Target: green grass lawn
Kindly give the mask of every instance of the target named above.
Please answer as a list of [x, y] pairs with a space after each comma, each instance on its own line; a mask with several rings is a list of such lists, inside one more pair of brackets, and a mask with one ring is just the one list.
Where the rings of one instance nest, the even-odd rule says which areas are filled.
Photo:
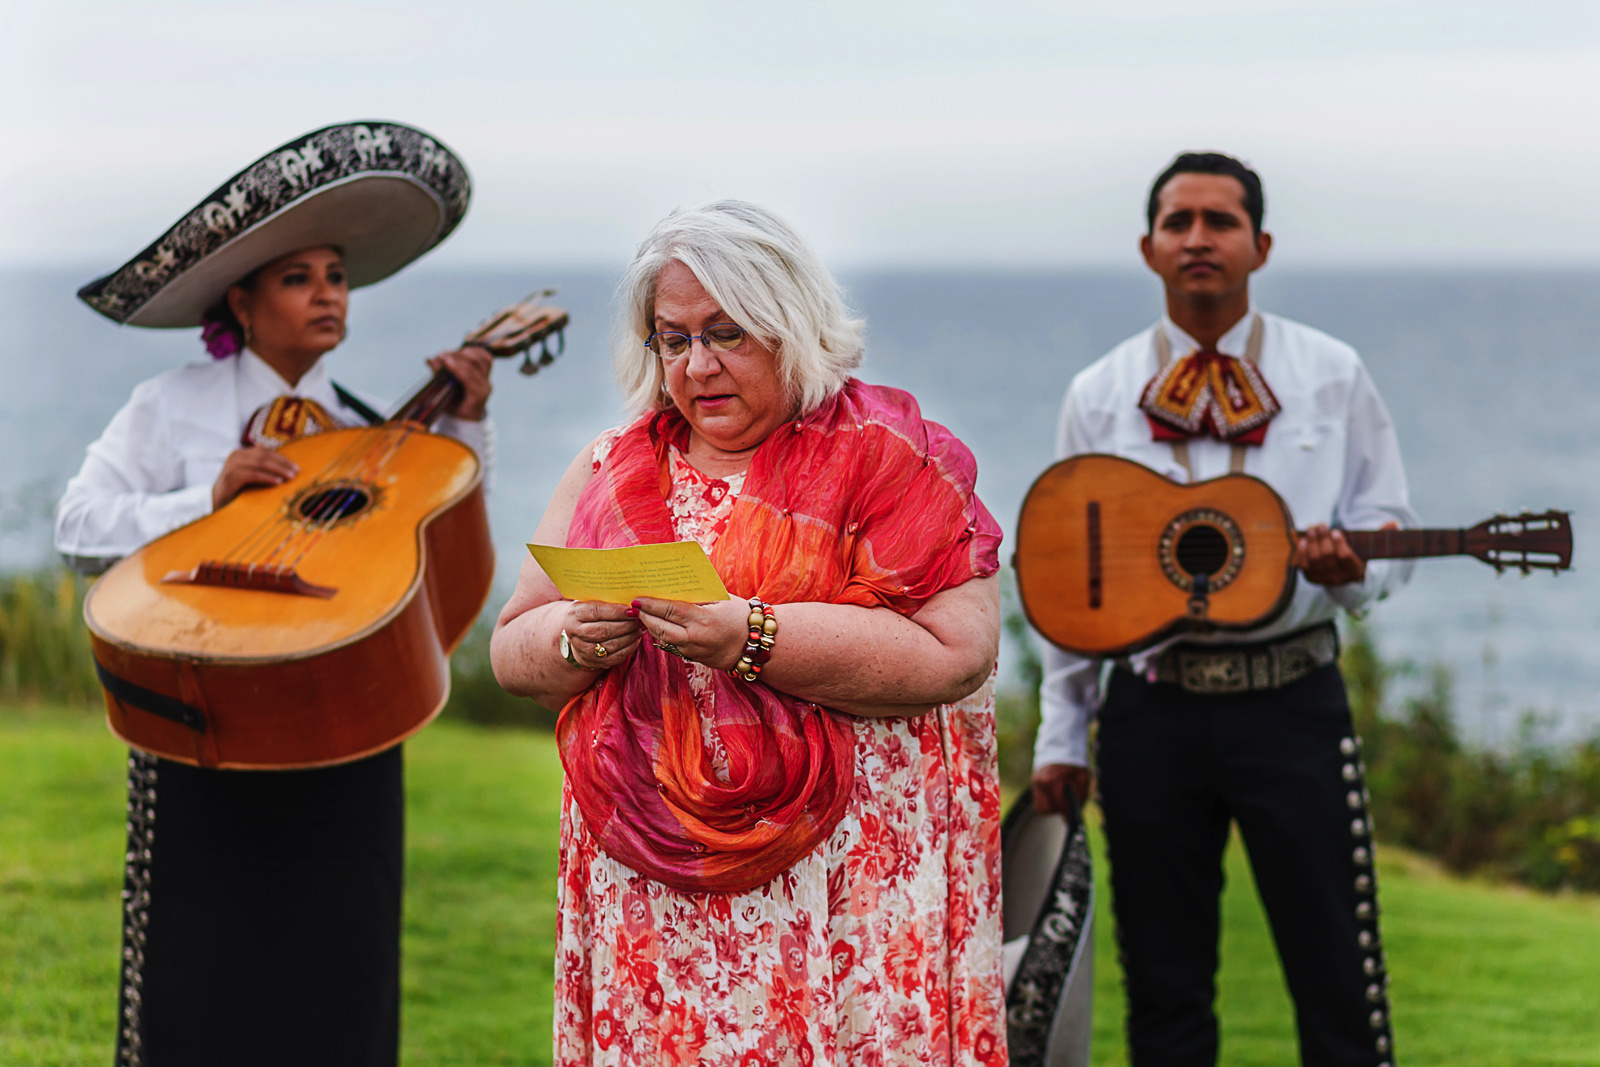
[[[560, 764], [550, 735], [474, 729], [446, 722], [431, 727], [407, 747], [408, 866], [403, 951], [403, 1061], [411, 1065], [549, 1064]], [[126, 751], [107, 733], [99, 716], [78, 712], [0, 710], [0, 1067], [111, 1063], [115, 1011]]]
[[[432, 726], [408, 746], [409, 844], [404, 956], [404, 1059], [407, 1064], [549, 1064], [551, 961], [560, 765], [548, 735], [474, 729], [447, 722]], [[0, 1066], [109, 1063], [115, 998], [124, 754], [94, 716], [78, 712], [0, 709]], [[1550, 897], [1444, 878], [1425, 863], [1390, 849], [1380, 853], [1379, 871], [1391, 968], [1398, 1053], [1405, 1065], [1600, 1065], [1600, 899]], [[1290, 1009], [1247, 867], [1237, 850], [1230, 853], [1220, 998], [1224, 1064], [1275, 1066], [1296, 1063]], [[1106, 893], [1101, 890], [1096, 1007], [1096, 1063], [1120, 1064], [1122, 1007]]]
[[[1392, 975], [1391, 997], [1398, 1062], [1411, 1067], [1520, 1067], [1600, 1064], [1600, 897], [1547, 897], [1520, 889], [1461, 881], [1446, 876], [1425, 859], [1379, 844], [1378, 871], [1383, 933]], [[1218, 1011], [1222, 1034], [1221, 1064], [1243, 1067], [1279, 1067], [1299, 1062], [1292, 1010], [1247, 861], [1236, 836], [1227, 858], [1221, 974], [1218, 980]], [[1094, 1063], [1125, 1064], [1122, 1024], [1124, 1011], [1103, 858], [1103, 840], [1095, 836], [1098, 883]]]

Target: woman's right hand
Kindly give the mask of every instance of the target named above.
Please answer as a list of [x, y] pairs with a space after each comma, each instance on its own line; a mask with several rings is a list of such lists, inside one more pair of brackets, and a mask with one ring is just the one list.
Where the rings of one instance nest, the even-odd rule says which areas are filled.
[[602, 670], [618, 666], [637, 652], [642, 636], [642, 626], [636, 617], [629, 616], [629, 606], [596, 601], [576, 601], [568, 604], [562, 623], [573, 656], [581, 667], [591, 670]]
[[243, 489], [255, 486], [281, 485], [299, 473], [298, 466], [276, 451], [260, 447], [246, 447], [230, 453], [212, 488], [213, 511], [219, 509], [236, 497]]

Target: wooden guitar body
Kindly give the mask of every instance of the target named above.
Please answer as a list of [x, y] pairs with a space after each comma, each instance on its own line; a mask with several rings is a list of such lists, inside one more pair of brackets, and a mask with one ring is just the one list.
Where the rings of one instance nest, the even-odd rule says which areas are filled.
[[1043, 636], [1064, 649], [1094, 656], [1118, 655], [1146, 647], [1170, 635], [1192, 629], [1249, 630], [1266, 624], [1286, 610], [1294, 590], [1296, 529], [1285, 503], [1266, 483], [1241, 473], [1183, 486], [1120, 456], [1089, 454], [1060, 461], [1045, 471], [1028, 491], [1019, 520], [1014, 561], [1019, 590], [1028, 619]]
[[[376, 428], [339, 430], [297, 440], [281, 449], [302, 472], [283, 486], [247, 490], [223, 508], [151, 543], [110, 569], [91, 589], [84, 608], [113, 732], [136, 748], [185, 763], [222, 768], [296, 768], [346, 762], [381, 750], [417, 732], [440, 711], [449, 692], [448, 654], [467, 632], [487, 598], [495, 566], [477, 456], [469, 447], [449, 438], [390, 424]], [[381, 444], [382, 462], [354, 470], [345, 457], [371, 450]], [[273, 566], [253, 566], [298, 529]]]

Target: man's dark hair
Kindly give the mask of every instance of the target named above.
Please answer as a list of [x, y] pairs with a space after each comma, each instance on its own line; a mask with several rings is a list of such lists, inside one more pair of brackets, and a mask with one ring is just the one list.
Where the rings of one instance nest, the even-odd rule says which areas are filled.
[[1147, 207], [1147, 228], [1152, 233], [1159, 208], [1159, 195], [1164, 186], [1175, 176], [1185, 173], [1213, 174], [1231, 177], [1240, 182], [1243, 188], [1243, 205], [1251, 221], [1254, 234], [1260, 236], [1264, 215], [1264, 195], [1259, 175], [1238, 160], [1225, 154], [1213, 152], [1197, 153], [1182, 153], [1156, 178], [1150, 190]]

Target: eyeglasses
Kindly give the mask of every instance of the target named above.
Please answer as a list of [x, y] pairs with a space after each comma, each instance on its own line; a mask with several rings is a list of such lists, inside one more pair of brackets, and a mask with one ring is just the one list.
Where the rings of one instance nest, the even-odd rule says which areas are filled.
[[697, 336], [675, 331], [663, 331], [650, 335], [645, 346], [665, 361], [675, 361], [688, 353], [694, 340], [699, 339], [706, 347], [719, 352], [730, 351], [740, 346], [748, 335], [745, 329], [733, 323], [719, 323], [706, 328], [701, 335]]

